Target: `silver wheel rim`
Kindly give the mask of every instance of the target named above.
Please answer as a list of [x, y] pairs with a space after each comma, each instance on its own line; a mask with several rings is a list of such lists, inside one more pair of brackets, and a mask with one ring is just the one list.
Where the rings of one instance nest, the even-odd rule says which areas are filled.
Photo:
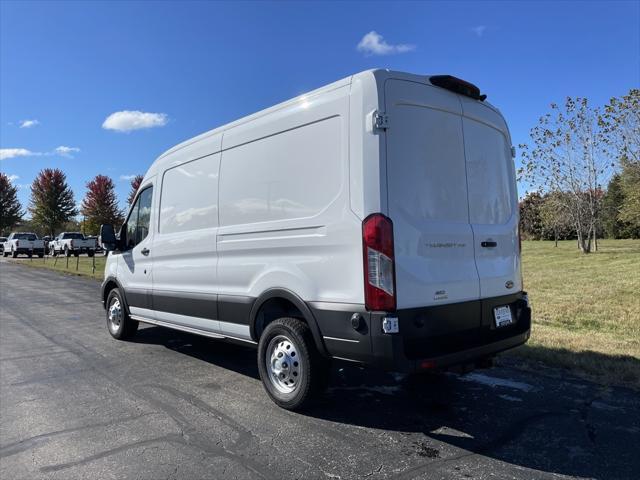
[[294, 342], [284, 335], [279, 335], [270, 340], [266, 350], [265, 359], [270, 382], [275, 387], [278, 392], [285, 394], [289, 394], [296, 390], [304, 373], [304, 366], [300, 357], [299, 350]]
[[122, 322], [122, 310], [120, 300], [115, 296], [111, 301], [109, 305], [108, 312], [108, 324], [109, 328], [112, 333], [117, 333], [119, 329]]

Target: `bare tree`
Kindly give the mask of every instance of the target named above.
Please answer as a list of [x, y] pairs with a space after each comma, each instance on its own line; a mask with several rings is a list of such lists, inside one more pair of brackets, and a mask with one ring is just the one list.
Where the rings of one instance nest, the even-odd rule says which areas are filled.
[[551, 103], [551, 112], [540, 118], [538, 125], [531, 130], [532, 148], [525, 144], [520, 146], [523, 152], [523, 166], [519, 171], [519, 177], [542, 193], [557, 193], [553, 200], [558, 214], [564, 215], [571, 223], [575, 230], [580, 250], [586, 254], [598, 246], [592, 241], [596, 238], [603, 194], [602, 184], [613, 165], [604, 151], [603, 132], [599, 123], [600, 113], [598, 109], [590, 107], [586, 98], [567, 98], [563, 107]]

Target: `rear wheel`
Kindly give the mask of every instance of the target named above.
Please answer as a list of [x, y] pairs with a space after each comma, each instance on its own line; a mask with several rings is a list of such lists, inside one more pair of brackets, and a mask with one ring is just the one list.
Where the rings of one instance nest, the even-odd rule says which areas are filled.
[[18, 252], [12, 249], [11, 254], [12, 258], [17, 258], [18, 254]]
[[293, 318], [280, 318], [268, 324], [260, 338], [258, 350], [258, 364], [260, 376], [267, 393], [278, 406], [290, 410], [296, 410], [308, 405], [315, 395], [325, 386], [329, 371], [328, 362], [317, 352], [309, 327], [299, 319]]
[[94, 251], [88, 251], [87, 254], [89, 257], [93, 257], [94, 255]]
[[129, 338], [135, 334], [139, 326], [139, 322], [131, 319], [127, 312], [121, 295], [118, 289], [115, 288], [110, 291], [107, 300], [106, 319], [109, 332], [114, 338], [121, 340]]
[[44, 252], [40, 252], [42, 253], [38, 253], [38, 257], [41, 258], [45, 257], [44, 256]]

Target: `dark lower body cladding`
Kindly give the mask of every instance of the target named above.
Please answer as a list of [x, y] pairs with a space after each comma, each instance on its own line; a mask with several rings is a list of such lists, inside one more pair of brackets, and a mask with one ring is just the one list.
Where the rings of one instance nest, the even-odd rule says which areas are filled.
[[[510, 295], [445, 305], [399, 310], [393, 314], [347, 310], [339, 312], [334, 310], [324, 309], [322, 305], [315, 305], [312, 309], [324, 338], [324, 342], [330, 355], [339, 358], [347, 359], [393, 371], [406, 372], [443, 370], [454, 366], [471, 364], [522, 344], [529, 339], [531, 324], [531, 312], [524, 292]], [[507, 326], [496, 327], [494, 316], [494, 307], [509, 306], [513, 323]], [[399, 333], [385, 334], [382, 328], [383, 319], [387, 316], [398, 317]], [[354, 313], [360, 313], [360, 324], [356, 330], [351, 319]]]

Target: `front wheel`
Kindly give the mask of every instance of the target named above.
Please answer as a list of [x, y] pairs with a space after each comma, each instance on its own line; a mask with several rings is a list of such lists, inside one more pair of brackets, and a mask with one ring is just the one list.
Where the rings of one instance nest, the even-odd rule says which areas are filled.
[[137, 331], [140, 322], [131, 319], [128, 314], [119, 290], [115, 288], [109, 292], [107, 300], [106, 317], [109, 333], [116, 339], [123, 340], [132, 337]]
[[260, 338], [258, 349], [258, 361], [259, 373], [265, 389], [270, 398], [279, 406], [288, 410], [295, 410], [305, 407], [325, 385], [329, 370], [327, 361], [317, 352], [311, 332], [306, 324], [299, 319], [291, 318], [280, 318], [268, 324]]

